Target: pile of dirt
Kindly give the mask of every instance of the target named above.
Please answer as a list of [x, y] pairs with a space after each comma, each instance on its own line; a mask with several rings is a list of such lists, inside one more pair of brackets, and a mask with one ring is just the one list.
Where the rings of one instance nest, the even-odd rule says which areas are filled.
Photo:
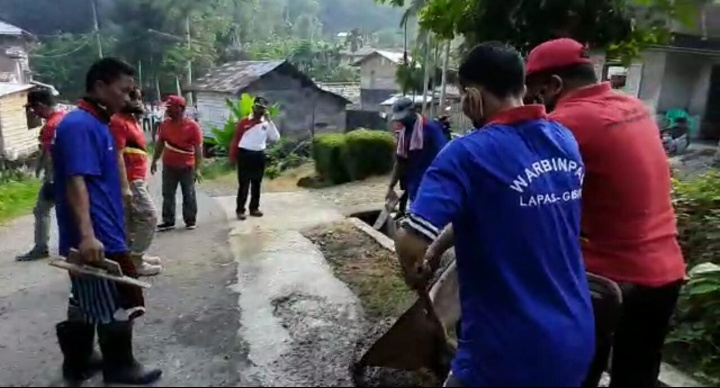
[[[355, 358], [357, 362], [364, 352], [391, 327], [397, 318], [415, 302], [416, 296], [405, 284], [400, 275], [400, 267], [395, 254], [389, 251], [347, 221], [342, 221], [330, 225], [326, 225], [302, 232], [304, 236], [311, 240], [321, 251], [337, 277], [348, 285], [361, 301], [365, 311], [367, 324], [366, 333], [356, 345]], [[414, 373], [376, 368], [367, 368], [363, 370], [354, 370], [356, 386], [373, 387], [414, 387], [437, 386], [438, 382], [429, 373], [421, 372]]]

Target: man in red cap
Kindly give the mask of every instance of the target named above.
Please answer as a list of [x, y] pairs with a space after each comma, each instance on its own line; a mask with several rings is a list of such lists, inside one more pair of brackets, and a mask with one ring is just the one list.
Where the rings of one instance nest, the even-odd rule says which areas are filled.
[[163, 167], [162, 180], [162, 193], [163, 197], [162, 216], [163, 222], [157, 227], [161, 231], [175, 229], [175, 211], [177, 186], [180, 185], [183, 197], [183, 218], [187, 229], [196, 229], [197, 207], [195, 183], [199, 178], [199, 174], [202, 161], [202, 147], [203, 137], [201, 129], [196, 122], [185, 117], [186, 102], [184, 98], [176, 95], [170, 95], [165, 102], [167, 109], [167, 119], [161, 123], [154, 158], [150, 169], [153, 174], [157, 171], [157, 161], [162, 156]]
[[659, 135], [659, 129], [643, 102], [636, 98], [613, 91], [610, 84], [599, 82], [585, 46], [571, 39], [564, 38], [545, 42], [531, 51], [526, 64], [528, 97], [543, 102], [551, 113], [549, 117], [569, 128], [577, 139], [586, 169], [583, 191], [582, 228], [583, 235], [582, 250], [588, 271], [618, 282], [623, 292], [622, 314], [613, 338], [598, 338], [596, 357], [585, 384], [596, 387], [613, 347], [611, 386], [656, 386], [661, 359], [661, 352], [685, 274], [685, 265], [678, 242], [675, 215], [671, 200], [671, 179], [669, 166]]

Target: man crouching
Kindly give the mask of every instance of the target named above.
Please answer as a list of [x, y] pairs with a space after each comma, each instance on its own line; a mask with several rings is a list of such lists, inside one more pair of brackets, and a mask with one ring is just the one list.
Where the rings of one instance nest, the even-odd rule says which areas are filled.
[[[60, 254], [67, 257], [71, 249], [77, 249], [84, 263], [93, 265], [108, 259], [119, 263], [124, 274], [136, 278], [137, 272], [129, 254], [126, 240], [122, 188], [114, 142], [108, 127], [112, 114], [121, 110], [127, 103], [128, 95], [134, 88], [134, 69], [124, 62], [111, 58], [105, 58], [92, 65], [86, 76], [86, 96], [78, 104], [78, 108], [67, 115], [57, 128], [53, 147], [55, 192]], [[72, 291], [67, 320], [56, 326], [60, 346], [64, 356], [63, 377], [73, 383], [89, 378], [101, 365], [106, 384], [145, 385], [157, 381], [163, 373], [158, 369], [147, 369], [134, 359], [132, 344], [133, 320], [145, 313], [143, 292], [139, 287], [126, 285], [95, 277], [71, 274]], [[94, 355], [94, 335], [96, 325], [103, 358], [102, 363]]]

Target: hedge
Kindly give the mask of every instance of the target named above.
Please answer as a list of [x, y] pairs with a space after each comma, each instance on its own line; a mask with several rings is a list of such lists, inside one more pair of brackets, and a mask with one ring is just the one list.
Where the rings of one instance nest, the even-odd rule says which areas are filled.
[[683, 289], [674, 320], [673, 329], [668, 339], [669, 343], [680, 351], [678, 362], [695, 364], [715, 384], [719, 383], [720, 369], [720, 310], [720, 278], [720, 259], [717, 253], [720, 249], [720, 174], [713, 172], [684, 181], [678, 180], [673, 181], [673, 198], [677, 219], [679, 239], [691, 278]]
[[348, 182], [350, 180], [348, 172], [344, 165], [342, 158], [343, 149], [345, 145], [345, 134], [323, 134], [316, 136], [313, 140], [313, 145], [312, 156], [315, 162], [316, 172], [321, 176], [337, 184]]
[[343, 150], [343, 159], [351, 180], [361, 180], [373, 175], [380, 175], [388, 173], [392, 170], [394, 161], [394, 139], [393, 135], [384, 131], [372, 130], [356, 130], [346, 134], [345, 146]]
[[361, 129], [344, 134], [328, 134], [318, 135], [313, 142], [313, 156], [318, 174], [336, 184], [344, 183], [353, 180], [360, 180], [372, 175], [380, 175], [388, 173], [392, 170], [394, 159], [394, 138], [392, 134], [382, 131]]

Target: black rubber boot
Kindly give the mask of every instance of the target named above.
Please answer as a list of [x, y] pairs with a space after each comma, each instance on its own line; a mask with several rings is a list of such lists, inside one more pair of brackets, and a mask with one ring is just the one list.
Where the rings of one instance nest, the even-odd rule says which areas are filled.
[[103, 371], [104, 379], [106, 384], [141, 385], [148, 385], [153, 383], [160, 379], [162, 372], [160, 369], [146, 369], [143, 365], [136, 361], [133, 355], [132, 338], [132, 322], [115, 322], [107, 325], [98, 325], [98, 331], [99, 341], [104, 360]]
[[56, 332], [61, 350], [64, 356], [63, 367], [62, 365], [63, 377], [67, 382], [74, 383], [80, 383], [90, 378], [102, 368], [102, 361], [99, 355], [94, 350], [95, 326], [84, 322], [76, 322], [66, 321], [56, 325]]

